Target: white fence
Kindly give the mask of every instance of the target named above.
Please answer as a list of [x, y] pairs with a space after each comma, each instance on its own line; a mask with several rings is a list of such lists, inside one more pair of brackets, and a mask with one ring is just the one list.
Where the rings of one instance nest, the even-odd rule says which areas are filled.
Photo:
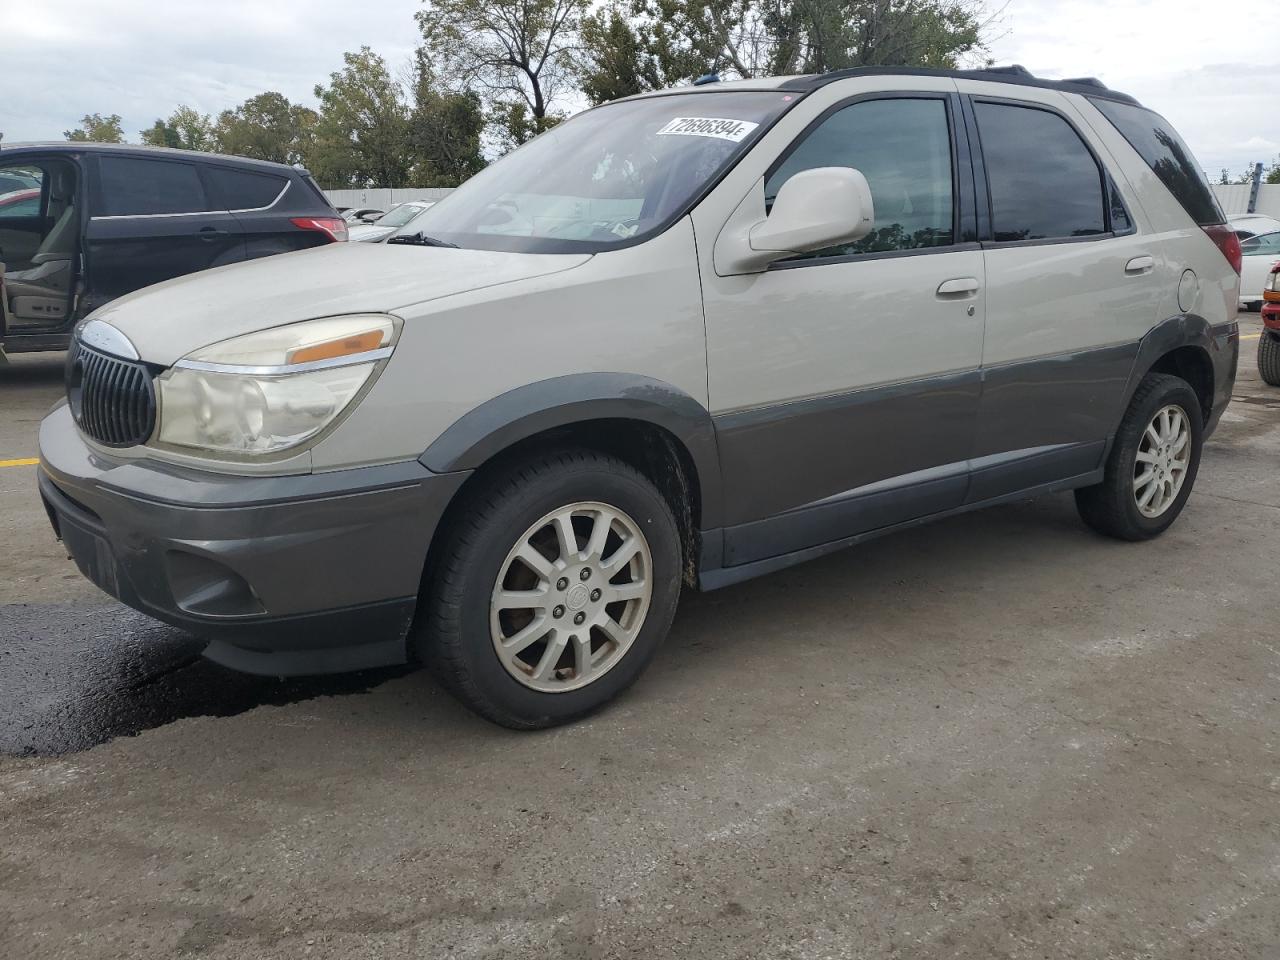
[[370, 207], [386, 210], [395, 204], [413, 200], [439, 200], [451, 192], [453, 188], [378, 188], [374, 189], [352, 189], [324, 190], [325, 195], [335, 207], [355, 208], [360, 207]]
[[[1222, 208], [1228, 216], [1248, 213], [1248, 202], [1252, 186], [1248, 184], [1214, 184], [1213, 189]], [[1259, 189], [1258, 201], [1254, 212], [1280, 218], [1280, 184], [1262, 184]]]

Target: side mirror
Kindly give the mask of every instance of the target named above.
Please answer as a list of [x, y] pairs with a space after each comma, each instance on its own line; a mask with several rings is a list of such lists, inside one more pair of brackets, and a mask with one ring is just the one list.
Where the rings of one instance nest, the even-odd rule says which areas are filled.
[[760, 271], [773, 261], [843, 243], [854, 242], [870, 233], [874, 223], [874, 208], [870, 189], [864, 174], [850, 167], [824, 167], [805, 170], [789, 178], [779, 191], [768, 215], [761, 218], [763, 193], [760, 183], [731, 217], [717, 245], [715, 260], [717, 271], [724, 275]]

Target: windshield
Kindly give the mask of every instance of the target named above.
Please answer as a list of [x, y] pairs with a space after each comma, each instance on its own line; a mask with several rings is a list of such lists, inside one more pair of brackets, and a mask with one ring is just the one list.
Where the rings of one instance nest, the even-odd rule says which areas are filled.
[[422, 212], [426, 207], [419, 204], [407, 203], [394, 208], [376, 221], [376, 225], [382, 227], [400, 227], [412, 220]]
[[578, 114], [490, 166], [399, 230], [399, 236], [420, 233], [465, 248], [543, 253], [594, 252], [629, 244], [665, 228], [708, 188], [795, 99], [794, 93], [753, 91], [670, 95], [614, 103]]

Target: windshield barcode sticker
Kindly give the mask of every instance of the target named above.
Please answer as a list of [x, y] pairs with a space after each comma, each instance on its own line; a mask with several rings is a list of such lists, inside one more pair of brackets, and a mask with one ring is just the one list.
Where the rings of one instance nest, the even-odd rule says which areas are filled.
[[657, 135], [682, 135], [711, 137], [739, 143], [760, 124], [754, 122], [722, 118], [676, 117], [661, 129], [657, 131]]

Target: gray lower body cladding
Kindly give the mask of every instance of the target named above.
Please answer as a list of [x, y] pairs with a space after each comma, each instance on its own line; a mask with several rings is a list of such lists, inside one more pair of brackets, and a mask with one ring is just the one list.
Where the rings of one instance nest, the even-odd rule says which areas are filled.
[[295, 477], [242, 478], [167, 469], [151, 462], [105, 461], [83, 443], [65, 407], [49, 415], [41, 429], [40, 491], [53, 526], [82, 572], [103, 590], [144, 613], [210, 639], [207, 657], [247, 672], [283, 675], [343, 671], [406, 662], [406, 634], [414, 614], [427, 550], [440, 517], [467, 473], [436, 475], [414, 462]]

